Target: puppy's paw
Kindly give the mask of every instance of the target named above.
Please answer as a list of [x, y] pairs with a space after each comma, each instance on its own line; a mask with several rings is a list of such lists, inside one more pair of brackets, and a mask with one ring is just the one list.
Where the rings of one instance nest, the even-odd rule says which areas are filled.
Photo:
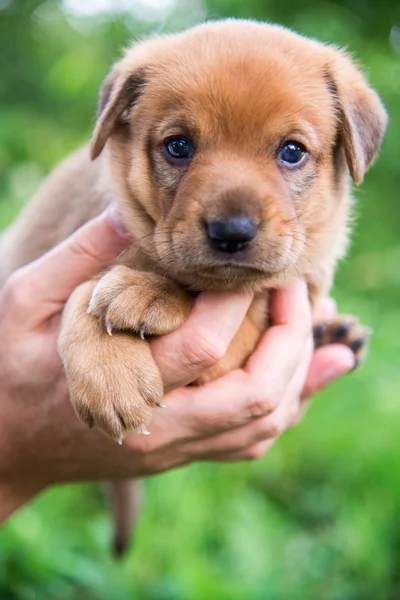
[[102, 320], [107, 331], [111, 335], [114, 330], [125, 331], [133, 331], [139, 334], [143, 339], [145, 335], [161, 335], [169, 332], [180, 326], [187, 318], [190, 312], [192, 304], [190, 297], [170, 280], [161, 277], [153, 273], [135, 271], [123, 266], [116, 266], [101, 278], [94, 289], [89, 303], [88, 312]]
[[361, 325], [356, 317], [349, 315], [338, 315], [331, 321], [323, 322], [319, 322], [314, 325], [314, 343], [316, 348], [326, 345], [339, 343], [347, 345], [353, 352], [355, 357], [355, 366], [362, 364], [366, 357], [371, 330], [367, 326]]
[[136, 340], [120, 334], [111, 339], [103, 332], [103, 336], [113, 343], [112, 347], [104, 339], [101, 346], [87, 348], [85, 357], [73, 357], [67, 348], [64, 352], [66, 373], [69, 384], [72, 403], [79, 417], [90, 427], [95, 426], [111, 438], [121, 443], [124, 436], [129, 432], [146, 433], [151, 417], [151, 408], [160, 403], [163, 395], [163, 386], [161, 376], [154, 362], [147, 342]]

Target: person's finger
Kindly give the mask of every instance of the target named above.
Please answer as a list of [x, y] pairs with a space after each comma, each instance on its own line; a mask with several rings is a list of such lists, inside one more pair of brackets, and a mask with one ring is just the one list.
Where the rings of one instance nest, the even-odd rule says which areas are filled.
[[302, 419], [307, 411], [312, 396], [335, 380], [349, 372], [354, 368], [355, 361], [353, 353], [347, 346], [336, 344], [319, 348], [315, 351], [301, 395], [297, 410], [292, 411], [290, 418], [290, 427], [296, 426]]
[[337, 313], [337, 306], [336, 301], [332, 298], [328, 297], [326, 298], [322, 298], [317, 304], [314, 308], [313, 313], [314, 318], [314, 322], [323, 321], [329, 321], [333, 319]]
[[[289, 356], [293, 349], [289, 346], [284, 357], [275, 358], [266, 368], [259, 380], [241, 369], [234, 370], [228, 374], [198, 388], [180, 389], [166, 395], [164, 401], [174, 420], [179, 424], [184, 436], [191, 440], [213, 435], [243, 426], [273, 412], [285, 396], [288, 385], [292, 377], [288, 378], [285, 361], [293, 359]], [[301, 348], [301, 353], [297, 352], [297, 367], [303, 364], [303, 378], [297, 392], [299, 397], [312, 352], [312, 341], [310, 335]], [[264, 381], [265, 374], [269, 375]]]
[[196, 389], [191, 388], [189, 397], [184, 393], [165, 397], [165, 403], [169, 407], [170, 397], [177, 410], [177, 418], [184, 414], [184, 427], [189, 438], [197, 434], [199, 438], [205, 435], [211, 435], [244, 425], [250, 421], [261, 417], [273, 411], [283, 396], [287, 386], [302, 360], [309, 360], [312, 345], [310, 308], [305, 283], [295, 282], [285, 290], [278, 292], [273, 300], [271, 313], [274, 325], [269, 328], [245, 368], [236, 370]]
[[40, 322], [62, 310], [64, 304], [71, 293], [78, 285], [94, 277], [117, 258], [129, 244], [130, 237], [123, 225], [116, 206], [112, 205], [107, 210], [84, 225], [71, 236], [42, 257], [17, 271], [7, 281], [2, 293], [3, 299], [9, 311], [9, 318], [16, 324], [23, 322], [25, 329], [28, 321]]
[[258, 460], [264, 456], [274, 445], [277, 441], [279, 437], [270, 439], [259, 442], [253, 446], [245, 449], [237, 454], [232, 454], [228, 457], [226, 461], [233, 462], [231, 461], [252, 460]]
[[266, 389], [277, 377], [273, 374], [279, 372], [279, 384], [286, 384], [291, 378], [296, 369], [303, 353], [310, 338], [312, 327], [311, 309], [308, 297], [308, 289], [304, 280], [297, 280], [286, 288], [275, 292], [271, 302], [271, 317], [273, 326], [269, 328], [245, 367], [246, 372], [250, 374], [259, 385]]
[[312, 343], [299, 363], [295, 373], [291, 380], [286, 383], [285, 390], [275, 411], [268, 415], [241, 426], [227, 430], [206, 440], [200, 439], [196, 440], [190, 444], [190, 450], [196, 455], [201, 454], [202, 448], [206, 446], [208, 452], [213, 453], [221, 452], [238, 453], [243, 451], [247, 448], [252, 447], [259, 442], [278, 437], [286, 430], [291, 423], [292, 415], [298, 414], [299, 399], [309, 367], [312, 355]]
[[355, 360], [353, 352], [346, 346], [339, 344], [335, 344], [318, 348], [315, 352], [310, 365], [306, 381], [302, 393], [302, 399], [307, 399], [333, 381], [352, 370], [355, 364]]
[[235, 462], [252, 460], [257, 460], [263, 457], [273, 446], [276, 442], [278, 438], [270, 439], [259, 442], [250, 447], [242, 449], [236, 452], [217, 452], [204, 455], [197, 460], [224, 462]]
[[312, 351], [311, 346], [307, 355], [299, 364], [295, 374], [288, 384], [284, 396], [275, 411], [268, 415], [241, 426], [227, 430], [205, 438], [188, 441], [186, 447], [190, 460], [210, 460], [233, 461], [245, 459], [257, 459], [269, 449], [276, 439], [284, 433], [292, 424], [293, 420], [299, 413], [300, 395], [311, 359]]
[[281, 410], [242, 426], [228, 430], [218, 434], [192, 441], [187, 444], [187, 451], [190, 455], [192, 460], [196, 460], [200, 458], [214, 457], [218, 455], [232, 454], [236, 455], [244, 453], [246, 449], [254, 447], [258, 443], [273, 439], [279, 436], [288, 428], [289, 422], [289, 413], [291, 398], [286, 397], [285, 400], [286, 407]]
[[152, 352], [160, 371], [164, 376], [164, 384], [166, 389], [183, 385], [195, 380], [206, 369], [212, 366], [225, 355], [229, 345], [241, 325], [253, 298], [252, 294], [248, 294], [232, 292], [227, 293], [205, 292], [198, 296], [188, 320], [179, 328], [169, 334], [153, 339], [151, 345]]

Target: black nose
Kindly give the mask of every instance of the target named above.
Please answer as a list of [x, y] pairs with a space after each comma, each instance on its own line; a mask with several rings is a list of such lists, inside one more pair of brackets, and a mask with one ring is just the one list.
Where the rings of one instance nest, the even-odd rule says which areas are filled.
[[249, 243], [257, 234], [257, 225], [250, 217], [234, 217], [223, 219], [213, 220], [206, 224], [206, 231], [213, 247], [218, 250], [223, 252], [232, 253], [236, 252], [245, 248]]

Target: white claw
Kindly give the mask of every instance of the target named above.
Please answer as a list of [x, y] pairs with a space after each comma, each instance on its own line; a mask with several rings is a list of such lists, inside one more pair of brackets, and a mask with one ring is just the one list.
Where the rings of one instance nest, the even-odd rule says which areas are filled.
[[112, 336], [112, 326], [111, 321], [107, 318], [106, 317], [105, 322], [106, 330], [109, 336]]
[[94, 314], [96, 317], [96, 295], [98, 287], [100, 282], [98, 282], [95, 287], [92, 293], [89, 303], [87, 311], [90, 314]]
[[164, 403], [160, 402], [156, 402], [156, 405], [161, 408], [166, 408], [166, 405]]
[[142, 340], [145, 340], [145, 335], [146, 325], [143, 323], [140, 325], [139, 334]]
[[90, 301], [88, 306], [87, 311], [88, 314], [92, 314], [93, 312], [95, 302], [94, 301], [93, 296]]
[[141, 426], [137, 428], [137, 433], [140, 434], [146, 435], [150, 435], [150, 433], [144, 425]]
[[123, 436], [121, 435], [119, 439], [117, 441], [118, 444], [121, 445], [122, 445], [123, 441]]

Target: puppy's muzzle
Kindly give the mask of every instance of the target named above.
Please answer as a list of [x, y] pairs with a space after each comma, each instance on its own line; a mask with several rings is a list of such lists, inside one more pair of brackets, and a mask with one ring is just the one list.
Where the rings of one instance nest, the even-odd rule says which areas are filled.
[[206, 224], [206, 231], [209, 242], [212, 248], [218, 251], [226, 253], [235, 253], [246, 248], [252, 240], [257, 236], [258, 226], [250, 217], [244, 216], [236, 216], [212, 220]]

